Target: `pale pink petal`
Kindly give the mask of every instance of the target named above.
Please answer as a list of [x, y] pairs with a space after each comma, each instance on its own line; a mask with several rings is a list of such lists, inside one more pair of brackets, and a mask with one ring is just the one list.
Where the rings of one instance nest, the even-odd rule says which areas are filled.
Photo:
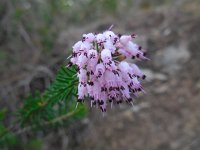
[[120, 41], [123, 45], [127, 45], [130, 40], [131, 42], [132, 38], [130, 35], [124, 35], [120, 37]]

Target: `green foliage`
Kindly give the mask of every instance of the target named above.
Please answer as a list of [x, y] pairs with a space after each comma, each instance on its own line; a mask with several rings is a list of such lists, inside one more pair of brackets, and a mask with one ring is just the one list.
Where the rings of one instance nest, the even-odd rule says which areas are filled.
[[23, 108], [19, 110], [19, 121], [20, 121], [22, 126], [26, 125], [27, 124], [37, 123], [41, 122], [42, 124], [41, 120], [45, 121], [48, 120], [52, 119], [54, 116], [52, 115], [53, 109], [53, 108], [45, 106], [47, 105], [46, 103], [40, 95], [40, 93], [36, 93], [35, 96], [36, 97], [29, 96], [25, 101]]
[[[8, 128], [4, 127], [3, 121], [5, 114], [5, 110], [0, 111], [0, 147], [4, 147], [9, 145], [10, 148], [17, 143], [20, 143], [17, 136], [25, 132], [41, 129], [45, 130], [52, 127], [58, 127], [62, 125], [67, 125], [75, 120], [83, 118], [87, 113], [87, 109], [85, 105], [81, 104], [75, 109], [76, 104], [78, 80], [76, 74], [76, 70], [75, 66], [68, 68], [62, 66], [57, 75], [55, 80], [47, 90], [43, 93], [35, 92], [34, 96], [30, 96], [24, 100], [24, 105], [18, 112], [18, 118], [17, 122], [20, 122], [19, 126], [20, 128], [14, 131], [12, 130], [15, 126]], [[40, 141], [32, 141], [32, 143], [29, 143], [29, 149], [34, 149], [37, 148], [38, 150], [41, 144]]]
[[8, 55], [5, 50], [1, 49], [0, 50], [0, 61], [2, 61], [6, 60], [8, 56], [6, 55]]
[[117, 0], [102, 0], [102, 7], [109, 12], [114, 13], [116, 12], [117, 8]]
[[49, 26], [47, 25], [45, 25], [45, 26], [39, 29], [39, 33], [41, 38], [41, 43], [43, 47], [44, 50], [50, 50], [52, 49], [54, 44], [55, 36], [52, 32]]
[[2, 109], [0, 112], [0, 121], [2, 121], [5, 117], [6, 109]]
[[[63, 66], [58, 73], [58, 74], [55, 80], [51, 85], [43, 94], [37, 93], [36, 93], [34, 97], [31, 96], [26, 99], [24, 106], [19, 112], [20, 116], [19, 120], [20, 120], [22, 126], [24, 126], [27, 124], [31, 124], [36, 123], [39, 125], [46, 124], [46, 122], [50, 121], [57, 117], [74, 111], [76, 102], [77, 88], [78, 80], [76, 76], [76, 71], [74, 66], [70, 68], [67, 68]], [[83, 106], [78, 108], [73, 114], [75, 118], [76, 118], [83, 115], [81, 114], [85, 114], [85, 110]]]
[[48, 102], [52, 105], [53, 105], [61, 100], [65, 101], [65, 104], [67, 104], [69, 103], [68, 99], [71, 98], [72, 95], [77, 95], [76, 90], [78, 86], [78, 80], [76, 76], [76, 70], [74, 65], [72, 68], [70, 68], [66, 69], [65, 67], [61, 67], [61, 68], [54, 82], [50, 88], [44, 93], [44, 99], [48, 100]]
[[15, 10], [15, 18], [16, 20], [20, 20], [25, 13], [23, 9], [18, 8], [18, 9]]
[[28, 150], [36, 150], [37, 148], [37, 150], [41, 149], [42, 145], [42, 141], [39, 139], [32, 139], [32, 140], [28, 142], [26, 147], [27, 147]]
[[5, 118], [6, 112], [7, 112], [6, 109], [2, 109], [1, 111], [0, 109], [0, 147], [4, 147], [8, 146], [11, 147], [17, 143], [17, 139], [16, 138], [3, 123], [3, 122]]
[[18, 142], [18, 140], [14, 134], [8, 131], [7, 127], [6, 129], [1, 123], [0, 126], [0, 148], [3, 147], [1, 148], [8, 147], [10, 148], [15, 146]]

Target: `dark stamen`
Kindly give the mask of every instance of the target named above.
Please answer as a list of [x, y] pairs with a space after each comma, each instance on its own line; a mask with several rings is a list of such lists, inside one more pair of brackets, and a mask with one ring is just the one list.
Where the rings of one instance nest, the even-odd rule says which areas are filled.
[[121, 88], [120, 86], [121, 90], [125, 90], [125, 89], [122, 85]]
[[146, 75], [144, 75], [143, 74], [142, 79], [145, 79], [146, 77]]
[[95, 101], [91, 103], [94, 105], [96, 105], [96, 101]]
[[82, 99], [78, 99], [78, 100], [76, 101], [80, 103], [84, 101]]
[[67, 66], [70, 67], [73, 65], [72, 61], [71, 63], [70, 61]]
[[100, 102], [99, 100], [99, 105], [103, 105], [104, 103], [104, 101], [102, 99]]
[[114, 89], [111, 87], [110, 86], [109, 91], [112, 91]]
[[130, 98], [126, 100], [128, 100], [128, 102], [130, 102], [132, 101], [132, 98]]
[[117, 89], [115, 90], [120, 91], [120, 88], [118, 87], [115, 88]]
[[95, 84], [91, 81], [88, 81], [88, 85], [93, 86]]
[[84, 52], [84, 56], [88, 57], [86, 52], [85, 54]]
[[134, 34], [132, 34], [131, 37], [134, 38], [137, 36]]
[[104, 87], [101, 87], [101, 92], [105, 91]]

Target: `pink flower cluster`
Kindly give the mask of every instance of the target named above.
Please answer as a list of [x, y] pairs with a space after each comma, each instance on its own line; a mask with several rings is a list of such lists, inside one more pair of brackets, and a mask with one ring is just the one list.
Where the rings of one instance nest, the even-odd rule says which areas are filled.
[[71, 64], [77, 65], [78, 69], [77, 75], [79, 80], [78, 91], [78, 102], [83, 102], [85, 97], [91, 97], [91, 106], [96, 106], [100, 108], [104, 112], [106, 111], [106, 107], [108, 103], [115, 104], [119, 104], [125, 101], [132, 104], [132, 96], [137, 96], [137, 92], [144, 91], [141, 85], [139, 78], [145, 79], [146, 76], [141, 71], [136, 64], [131, 64], [125, 61], [124, 62], [125, 58], [140, 59], [140, 60], [147, 59], [141, 47], [131, 41], [135, 38], [135, 35], [117, 35], [113, 32], [109, 30], [98, 34], [89, 33], [87, 34], [83, 34], [82, 40], [74, 44], [73, 48], [73, 52], [70, 61]]

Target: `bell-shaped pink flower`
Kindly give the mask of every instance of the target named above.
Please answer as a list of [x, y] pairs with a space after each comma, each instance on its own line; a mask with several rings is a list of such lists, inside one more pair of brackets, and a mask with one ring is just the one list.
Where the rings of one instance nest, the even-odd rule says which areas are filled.
[[88, 60], [87, 56], [86, 56], [83, 54], [81, 54], [78, 58], [76, 64], [79, 68], [83, 68], [86, 64]]
[[101, 78], [103, 75], [105, 71], [105, 67], [102, 63], [98, 63], [100, 64], [97, 64], [95, 72], [95, 76], [98, 78]]
[[104, 75], [106, 83], [106, 86], [107, 88], [112, 87], [116, 87], [117, 85], [115, 77], [116, 76], [112, 71], [106, 70]]
[[89, 96], [91, 100], [91, 106], [95, 106], [105, 112], [109, 102], [111, 106], [115, 104], [120, 104], [125, 101], [132, 104], [132, 95], [138, 96], [138, 92], [144, 91], [140, 82], [139, 78], [144, 79], [146, 76], [142, 72], [137, 65], [129, 63], [124, 60], [121, 60], [121, 56], [125, 56], [125, 58], [130, 58], [147, 59], [141, 47], [134, 43], [132, 39], [136, 37], [132, 35], [117, 35], [112, 31], [109, 30], [102, 33], [96, 34], [94, 35], [93, 33], [83, 34], [82, 40], [74, 44], [73, 48], [73, 52], [70, 58], [70, 64], [74, 64], [78, 67], [78, 71], [77, 75], [79, 80], [78, 89], [78, 102], [82, 102], [85, 97]]
[[86, 70], [81, 68], [80, 70], [79, 68], [78, 75], [77, 73], [79, 80], [79, 82], [82, 83], [86, 83], [87, 81], [87, 74]]
[[116, 47], [114, 46], [112, 41], [110, 40], [106, 40], [104, 43], [104, 48], [110, 50], [112, 54], [114, 54], [116, 49]]
[[138, 49], [138, 45], [133, 43], [134, 42], [129, 41], [125, 47], [125, 48], [131, 55], [136, 56], [136, 55], [141, 53], [140, 52]]
[[86, 83], [79, 83], [78, 88], [78, 99], [83, 99], [84, 97], [88, 95]]
[[131, 98], [130, 97], [130, 92], [128, 86], [125, 82], [122, 82], [120, 87], [120, 91], [121, 91], [123, 97], [127, 99]]
[[75, 53], [79, 52], [80, 48], [81, 50], [82, 41], [78, 41], [78, 42], [74, 44], [73, 48], [73, 52], [77, 52]]
[[104, 63], [108, 63], [112, 60], [111, 51], [107, 49], [103, 49], [101, 53], [101, 58]]
[[144, 79], [146, 77], [139, 68], [136, 64], [131, 64], [132, 70], [134, 75]]
[[98, 44], [101, 43], [103, 43], [106, 39], [104, 35], [102, 34], [98, 34], [97, 36], [96, 34], [96, 39]]
[[88, 51], [88, 66], [91, 67], [92, 70], [95, 71], [95, 66], [97, 65], [98, 61], [98, 55], [96, 50], [92, 49]]
[[79, 58], [72, 57], [70, 60], [71, 63], [76, 64], [78, 59]]
[[90, 42], [85, 41], [83, 42], [82, 42], [81, 46], [80, 51], [85, 52], [89, 51], [91, 49], [92, 45]]
[[129, 41], [130, 42], [132, 39], [133, 38], [129, 35], [124, 35], [120, 37], [120, 41], [123, 45], [127, 45]]
[[123, 61], [121, 62], [120, 62], [118, 66], [121, 71], [125, 73], [131, 73], [131, 68], [129, 64], [127, 62]]
[[116, 38], [118, 38], [116, 34], [115, 36], [115, 33], [112, 31], [106, 31], [102, 34], [104, 35], [106, 39], [110, 40], [111, 42], [115, 42]]
[[92, 89], [92, 93], [91, 97], [94, 97], [94, 100], [100, 100], [101, 98], [101, 87], [98, 81], [94, 81], [94, 84]]
[[127, 57], [128, 58], [132, 57], [132, 56], [129, 52], [124, 49], [120, 48], [118, 51], [119, 53]]
[[93, 42], [95, 39], [95, 35], [93, 33], [89, 33], [87, 34], [83, 34], [83, 40], [89, 42]]

